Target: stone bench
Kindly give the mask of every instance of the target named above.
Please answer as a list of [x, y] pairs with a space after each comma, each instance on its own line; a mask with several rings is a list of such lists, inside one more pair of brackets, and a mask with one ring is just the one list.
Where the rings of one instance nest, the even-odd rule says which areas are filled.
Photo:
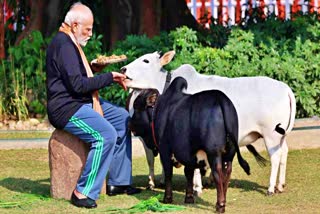
[[[53, 198], [62, 198], [68, 200], [70, 200], [72, 193], [76, 186], [77, 181], [81, 173], [84, 166], [89, 149], [89, 145], [85, 143], [75, 136], [64, 131], [56, 129], [52, 134], [49, 143], [49, 156], [50, 178], [50, 193]], [[106, 181], [101, 189], [101, 194], [106, 194]]]

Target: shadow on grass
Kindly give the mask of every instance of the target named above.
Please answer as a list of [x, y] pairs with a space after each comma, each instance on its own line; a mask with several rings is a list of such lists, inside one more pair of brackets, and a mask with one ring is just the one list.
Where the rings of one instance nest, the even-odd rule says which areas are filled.
[[244, 192], [248, 192], [255, 191], [261, 194], [265, 195], [267, 191], [267, 187], [266, 186], [262, 186], [257, 183], [250, 181], [246, 180], [232, 179], [231, 180], [229, 184], [229, 188], [235, 188], [240, 189]]
[[[255, 182], [250, 181], [246, 180], [235, 179], [231, 179], [229, 183], [228, 189], [232, 188], [241, 190], [241, 192], [250, 192], [254, 191], [259, 193], [263, 195], [265, 195], [267, 191], [267, 187], [266, 186], [262, 186]], [[206, 180], [203, 185], [204, 187], [204, 189], [208, 189], [215, 188], [215, 184], [208, 184], [208, 180]]]
[[[191, 207], [205, 211], [210, 211], [211, 213], [213, 208], [212, 208], [215, 203], [215, 201], [216, 195], [213, 195], [213, 201], [209, 201], [205, 200], [200, 197], [195, 197], [195, 203], [193, 204], [188, 204], [184, 203], [185, 194], [186, 180], [185, 176], [183, 175], [174, 175], [172, 180], [173, 184], [173, 204], [187, 207]], [[163, 202], [164, 190], [164, 186], [160, 185], [160, 175], [156, 175], [156, 187], [154, 190], [146, 189], [146, 187], [148, 184], [148, 176], [144, 175], [137, 175], [133, 177], [134, 181], [133, 185], [138, 187], [143, 188], [142, 194], [131, 195], [133, 196], [139, 200], [146, 200], [154, 196], [161, 195], [160, 202]]]
[[[200, 197], [195, 197], [195, 204], [185, 204], [184, 202], [186, 182], [186, 179], [184, 175], [178, 175], [174, 174], [172, 181], [173, 185], [173, 190], [174, 204], [176, 204], [184, 206], [188, 206], [206, 211], [213, 211], [216, 201], [216, 194], [215, 185], [207, 185], [205, 189], [211, 189], [214, 191], [207, 194], [212, 194], [209, 201]], [[228, 188], [234, 188], [239, 189], [243, 192], [255, 191], [263, 195], [267, 194], [266, 193], [267, 187], [259, 185], [258, 183], [246, 180], [232, 179], [231, 180]], [[159, 185], [161, 175], [156, 175], [156, 190], [144, 190], [142, 194], [135, 195], [136, 198], [140, 200], [145, 200], [151, 197], [159, 194], [164, 195], [164, 187]], [[148, 176], [144, 175], [135, 175], [134, 178], [134, 185], [140, 187], [146, 187], [148, 184]], [[162, 197], [161, 200], [162, 203]]]
[[[0, 180], [0, 186], [1, 186], [11, 191], [21, 193], [34, 195], [40, 197], [50, 198], [50, 179], [32, 180], [24, 178], [17, 178], [11, 177]], [[216, 201], [216, 193], [214, 185], [208, 187], [214, 191], [207, 193], [211, 195], [209, 200], [201, 197], [195, 197], [195, 204], [185, 204], [184, 201], [185, 194], [186, 180], [184, 175], [173, 175], [173, 204], [193, 208], [199, 209], [207, 212], [212, 211], [216, 208], [214, 208]], [[135, 175], [133, 177], [134, 181], [133, 185], [142, 188], [143, 190], [141, 194], [131, 195], [140, 201], [149, 199], [149, 198], [154, 196], [161, 195], [160, 202], [162, 202], [164, 194], [164, 188], [157, 186], [155, 190], [147, 190], [146, 188], [148, 181], [148, 177], [145, 175]], [[235, 188], [240, 189], [245, 192], [256, 191], [262, 194], [265, 194], [267, 188], [258, 184], [257, 183], [245, 180], [232, 179], [229, 185], [229, 188]], [[155, 177], [159, 185], [160, 174]]]
[[5, 188], [14, 192], [24, 193], [31, 194], [48, 198], [49, 196], [50, 198], [50, 179], [35, 180], [35, 181], [29, 179], [21, 178], [7, 178], [0, 180], [0, 186], [4, 187]]
[[[255, 182], [249, 181], [247, 180], [231, 179], [228, 188], [233, 188], [240, 189], [244, 192], [256, 191], [257, 192], [264, 195], [267, 191], [267, 187], [266, 186], [262, 186]], [[173, 185], [173, 190], [184, 194], [186, 186], [186, 179], [184, 175], [178, 175], [174, 174], [173, 177], [172, 181]], [[147, 186], [148, 182], [148, 176], [146, 175], [137, 175], [135, 176], [134, 177], [134, 185], [141, 186], [139, 187]], [[216, 186], [213, 184], [209, 185], [207, 184], [208, 180], [207, 181], [207, 177], [203, 179], [203, 186], [206, 188], [213, 188]], [[161, 189], [165, 189], [163, 188], [165, 187], [159, 186], [161, 175], [156, 175], [156, 186]]]

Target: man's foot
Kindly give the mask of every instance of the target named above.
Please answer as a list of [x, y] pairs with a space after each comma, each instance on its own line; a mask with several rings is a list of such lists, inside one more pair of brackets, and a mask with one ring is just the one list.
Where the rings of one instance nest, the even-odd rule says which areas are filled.
[[141, 189], [137, 188], [135, 188], [129, 185], [123, 186], [118, 186], [108, 185], [107, 188], [107, 194], [110, 196], [114, 196], [120, 194], [125, 194], [130, 195], [137, 194], [141, 192]]
[[97, 206], [96, 202], [94, 201], [96, 200], [93, 200], [87, 197], [88, 198], [84, 198], [80, 199], [76, 196], [75, 192], [72, 193], [71, 202], [72, 204], [78, 207], [92, 208], [96, 208]]

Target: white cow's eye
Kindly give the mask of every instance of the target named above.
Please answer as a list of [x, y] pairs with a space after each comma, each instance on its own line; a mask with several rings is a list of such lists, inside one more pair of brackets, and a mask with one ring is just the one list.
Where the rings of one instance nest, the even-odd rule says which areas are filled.
[[144, 58], [143, 62], [148, 63], [149, 63], [149, 60], [145, 59]]

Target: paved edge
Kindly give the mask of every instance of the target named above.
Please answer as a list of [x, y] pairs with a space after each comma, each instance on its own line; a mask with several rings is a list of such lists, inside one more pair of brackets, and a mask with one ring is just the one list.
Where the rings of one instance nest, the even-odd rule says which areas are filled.
[[[0, 140], [0, 150], [20, 149], [48, 149], [49, 138], [43, 138], [39, 139], [16, 139], [4, 140]], [[132, 152], [134, 157], [138, 156], [142, 156], [146, 154], [145, 153], [143, 145], [139, 138], [135, 137], [132, 137]]]
[[[288, 134], [287, 139], [289, 150], [304, 149], [320, 148], [320, 129], [305, 129], [293, 131]], [[36, 149], [40, 148], [44, 149], [48, 149], [49, 138], [44, 138], [42, 139], [18, 139], [4, 140], [0, 140], [0, 150], [17, 149]], [[142, 143], [138, 137], [132, 136], [132, 152], [134, 157], [145, 156], [144, 148]], [[301, 127], [320, 126], [320, 118], [304, 118], [302, 119], [297, 119], [295, 122], [295, 127]], [[252, 145], [259, 151], [266, 151], [265, 146], [263, 141], [264, 140], [260, 139]], [[241, 151], [247, 151], [246, 147], [241, 147]]]

